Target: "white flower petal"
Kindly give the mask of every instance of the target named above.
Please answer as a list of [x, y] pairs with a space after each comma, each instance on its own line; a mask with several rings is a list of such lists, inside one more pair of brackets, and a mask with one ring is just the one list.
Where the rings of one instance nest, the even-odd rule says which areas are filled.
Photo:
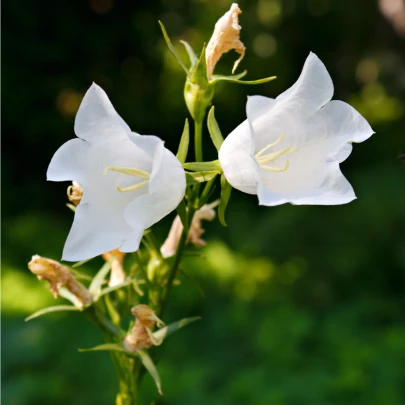
[[100, 255], [111, 250], [118, 248], [122, 243], [123, 239], [123, 235], [130, 235], [132, 231], [128, 223], [124, 220], [123, 216], [117, 216], [115, 211], [112, 211], [110, 207], [106, 206], [96, 206], [84, 203], [77, 205], [73, 224], [65, 244], [63, 253], [62, 260], [73, 261], [79, 261]]
[[124, 138], [128, 132], [131, 132], [129, 127], [117, 113], [103, 89], [94, 83], [93, 83], [85, 95], [76, 116], [75, 125], [74, 130], [77, 136], [90, 142], [99, 141], [104, 137], [111, 141], [113, 136], [115, 139]]
[[249, 123], [246, 120], [236, 128], [232, 133], [227, 136], [222, 145], [219, 152], [219, 160], [225, 176], [228, 182], [235, 188], [243, 192], [250, 194], [257, 194], [258, 176], [260, 169], [256, 161], [251, 155], [253, 144]]
[[84, 186], [86, 176], [85, 173], [86, 163], [89, 151], [90, 144], [80, 139], [76, 138], [68, 141], [58, 149], [52, 158], [47, 171], [47, 180], [52, 181], [71, 181], [75, 180]]
[[311, 52], [304, 65], [301, 75], [295, 84], [285, 92], [278, 96], [276, 100], [287, 105], [289, 109], [293, 109], [297, 112], [304, 111], [315, 111], [332, 99], [334, 89], [332, 80], [325, 66], [315, 54]]
[[[126, 220], [131, 226], [133, 230], [145, 230], [160, 220], [176, 208], [184, 196], [186, 185], [186, 181], [185, 174], [180, 162], [171, 152], [166, 149], [162, 148], [161, 158], [155, 158], [149, 186], [149, 193], [138, 198], [129, 204], [125, 211], [125, 216]], [[135, 245], [134, 241], [129, 241], [120, 247], [120, 251], [133, 251]]]

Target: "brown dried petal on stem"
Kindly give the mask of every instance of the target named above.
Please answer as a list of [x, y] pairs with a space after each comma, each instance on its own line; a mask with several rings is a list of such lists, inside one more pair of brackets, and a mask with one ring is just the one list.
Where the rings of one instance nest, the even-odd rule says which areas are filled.
[[156, 339], [153, 335], [152, 330], [157, 324], [157, 327], [161, 327], [165, 325], [156, 315], [154, 311], [149, 306], [142, 304], [135, 306], [130, 310], [136, 319], [135, 325], [132, 329], [131, 333], [124, 339], [124, 346], [127, 350], [132, 351], [141, 350], [156, 345], [156, 346], [161, 344], [163, 340]]
[[91, 295], [85, 287], [75, 279], [70, 271], [67, 267], [52, 259], [42, 257], [38, 255], [34, 255], [28, 265], [29, 270], [36, 275], [39, 280], [45, 280], [50, 283], [49, 288], [56, 299], [59, 295], [59, 290], [62, 286], [66, 287], [69, 291], [77, 297], [83, 305], [87, 305], [91, 303], [92, 299]]
[[67, 192], [68, 197], [69, 201], [73, 203], [76, 207], [79, 204], [82, 198], [83, 194], [83, 190], [81, 186], [78, 182], [74, 181], [73, 181], [71, 186], [68, 187]]
[[124, 283], [126, 278], [126, 275], [123, 268], [123, 261], [126, 253], [121, 252], [117, 249], [104, 253], [102, 256], [105, 261], [111, 260], [111, 271], [110, 275], [109, 286], [112, 287]]
[[[212, 221], [216, 215], [214, 208], [219, 204], [219, 200], [209, 204], [207, 204], [200, 208], [194, 215], [191, 224], [186, 242], [192, 244], [197, 248], [205, 246], [206, 242], [201, 237], [204, 232], [202, 225], [202, 220]], [[176, 253], [183, 228], [181, 220], [179, 216], [177, 216], [173, 223], [168, 236], [161, 248], [162, 256], [166, 258], [172, 256]]]
[[242, 59], [243, 59], [246, 49], [244, 45], [240, 40], [240, 33], [241, 27], [238, 21], [238, 15], [242, 13], [237, 3], [233, 3], [229, 11], [220, 18], [215, 25], [214, 32], [207, 46], [206, 53], [207, 75], [210, 80], [217, 63], [223, 54], [233, 49], [240, 54], [239, 58], [234, 64], [232, 71], [233, 74]]

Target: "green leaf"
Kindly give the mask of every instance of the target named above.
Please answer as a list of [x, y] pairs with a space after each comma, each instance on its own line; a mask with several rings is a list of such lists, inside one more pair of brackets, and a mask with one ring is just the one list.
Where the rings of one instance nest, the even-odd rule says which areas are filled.
[[210, 81], [210, 83], [216, 83], [220, 81], [224, 81], [232, 83], [242, 84], [249, 85], [255, 85], [264, 83], [269, 82], [276, 79], [278, 77], [274, 76], [265, 78], [251, 81], [247, 81], [239, 80], [234, 78], [222, 76], [220, 79], [218, 79]]
[[158, 21], [160, 25], [165, 41], [170, 51], [175, 58], [179, 64], [183, 69], [187, 75], [187, 76], [191, 78], [190, 74], [188, 70], [183, 63], [177, 53], [171, 41], [163, 24], [161, 21]]
[[102, 267], [93, 279], [89, 287], [89, 291], [92, 295], [97, 296], [99, 295], [101, 291], [101, 287], [105, 280], [111, 268], [111, 261], [107, 261]]
[[207, 122], [210, 135], [213, 142], [218, 152], [219, 152], [221, 146], [224, 140], [215, 117], [215, 108], [213, 105], [209, 112]]
[[206, 58], [206, 44], [204, 44], [204, 45], [199, 58], [191, 77], [192, 82], [197, 83], [201, 85], [207, 85], [208, 83], [207, 73]]
[[220, 221], [223, 226], [227, 226], [225, 219], [225, 212], [231, 195], [232, 187], [227, 181], [224, 175], [225, 174], [222, 174], [221, 179], [221, 192], [220, 203], [218, 209], [218, 217]]
[[198, 58], [191, 46], [185, 41], [184, 40], [180, 40], [180, 41], [185, 47], [190, 59], [191, 67], [190, 65], [190, 70], [193, 70], [197, 64], [198, 62]]
[[42, 309], [25, 318], [25, 322], [48, 313], [64, 311], [81, 311], [81, 309], [77, 307], [69, 305], [60, 305], [56, 306], [53, 306]]
[[93, 258], [89, 259], [88, 259], [77, 262], [70, 267], [75, 268], [79, 267], [93, 259]]
[[193, 186], [199, 183], [198, 182], [198, 181], [194, 179], [194, 178], [191, 174], [190, 172], [186, 172], [186, 182], [187, 186]]
[[179, 216], [183, 225], [184, 231], [187, 235], [189, 230], [188, 217], [185, 201], [183, 199], [178, 206], [177, 209], [177, 213]]
[[200, 183], [209, 181], [215, 178], [221, 172], [217, 171], [203, 171], [199, 172], [188, 172], [187, 174], [193, 178], [196, 182]]
[[59, 290], [59, 295], [64, 298], [71, 302], [73, 305], [79, 308], [81, 308], [83, 307], [83, 303], [72, 293], [67, 289], [65, 287], [61, 287]]
[[142, 363], [154, 380], [158, 391], [160, 395], [163, 395], [161, 386], [161, 382], [160, 377], [156, 368], [152, 360], [146, 351], [142, 350], [135, 352], [130, 352], [126, 350], [120, 345], [112, 343], [103, 344], [92, 348], [86, 349], [79, 349], [79, 352], [105, 351], [114, 351], [123, 353], [130, 357], [135, 357], [141, 359]]
[[141, 359], [144, 366], [154, 380], [157, 387], [157, 389], [160, 395], [163, 395], [162, 390], [160, 377], [157, 370], [155, 365], [150, 357], [146, 351], [142, 350], [141, 350], [137, 352], [138, 355]]
[[186, 119], [185, 124], [181, 138], [177, 154], [176, 156], [179, 161], [183, 164], [185, 163], [187, 157], [189, 145], [189, 124], [188, 119]]
[[216, 171], [221, 173], [222, 169], [218, 160], [210, 162], [197, 162], [187, 163], [183, 164], [183, 168], [187, 170], [196, 171], [194, 172], [211, 171]]
[[84, 349], [80, 349], [77, 351], [82, 352], [101, 351], [115, 351], [124, 353], [132, 357], [135, 357], [135, 354], [131, 352], [126, 351], [123, 347], [117, 344], [112, 343], [108, 343], [106, 344], [99, 345], [97, 346], [92, 348]]
[[215, 82], [223, 80], [227, 81], [228, 80], [238, 80], [242, 78], [247, 74], [247, 70], [244, 71], [238, 74], [232, 75], [212, 75], [212, 77], [211, 82]]
[[185, 318], [179, 321], [173, 323], [153, 333], [154, 337], [158, 340], [163, 340], [178, 330], [191, 323], [201, 319], [200, 315], [195, 317], [193, 317]]
[[128, 280], [124, 282], [114, 286], [108, 287], [104, 289], [102, 289], [100, 293], [99, 292], [98, 297], [100, 297], [115, 291], [132, 284], [136, 285], [137, 288], [135, 290], [139, 295], [143, 296], [143, 294], [142, 290], [139, 289], [138, 282], [134, 280]]

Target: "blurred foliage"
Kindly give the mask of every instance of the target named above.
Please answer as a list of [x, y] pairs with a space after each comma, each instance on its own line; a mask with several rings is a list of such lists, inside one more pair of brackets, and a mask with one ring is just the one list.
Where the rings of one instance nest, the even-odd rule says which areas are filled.
[[[248, 70], [248, 80], [277, 74], [278, 80], [255, 88], [221, 84], [215, 98], [216, 116], [224, 135], [228, 133], [245, 118], [246, 95], [259, 94], [274, 97], [295, 81], [310, 50], [324, 61], [335, 83], [335, 98], [351, 102], [369, 120], [377, 134], [356, 148], [342, 168], [360, 199], [344, 207], [258, 207], [254, 198], [234, 191], [227, 215], [227, 229], [215, 224], [206, 224], [208, 245], [200, 258], [186, 258], [179, 286], [173, 290], [172, 304], [165, 316], [167, 322], [188, 316], [202, 315], [203, 319], [176, 335], [163, 347], [159, 366], [165, 394], [158, 404], [344, 405], [402, 405], [405, 401], [405, 333], [404, 308], [405, 265], [404, 164], [396, 158], [404, 150], [405, 78], [404, 41], [379, 11], [377, 0], [248, 0], [240, 1], [242, 37], [248, 52], [240, 67]], [[178, 39], [185, 39], [198, 50], [209, 38], [216, 20], [230, 7], [230, 1], [178, 0], [121, 1], [117, 0], [47, 1], [3, 0], [3, 143], [2, 166], [3, 208], [2, 274], [3, 284], [2, 397], [10, 405], [62, 404], [112, 404], [117, 384], [107, 353], [78, 354], [78, 347], [91, 347], [102, 342], [102, 336], [78, 314], [52, 314], [25, 324], [24, 316], [54, 301], [49, 291], [26, 270], [26, 264], [33, 253], [58, 259], [71, 222], [71, 213], [66, 207], [66, 185], [45, 182], [45, 172], [53, 152], [73, 135], [74, 116], [85, 92], [93, 80], [106, 90], [119, 113], [136, 132], [159, 135], [175, 151], [187, 113], [182, 96], [184, 74], [165, 47], [157, 21], [161, 18], [180, 53], [187, 57]], [[152, 380], [146, 377], [144, 386], [145, 404], [157, 399]], [[235, 55], [229, 54], [218, 64], [217, 73], [229, 74]], [[160, 240], [164, 239], [173, 215], [157, 226]], [[216, 156], [208, 137], [204, 148], [208, 158]], [[85, 266], [85, 270], [92, 273], [101, 262], [96, 259]]]

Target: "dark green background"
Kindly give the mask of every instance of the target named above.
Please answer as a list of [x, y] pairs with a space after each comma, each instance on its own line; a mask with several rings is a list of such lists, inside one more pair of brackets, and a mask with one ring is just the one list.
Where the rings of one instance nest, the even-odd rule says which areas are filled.
[[[256, 198], [234, 191], [227, 214], [228, 228], [206, 223], [208, 246], [200, 259], [188, 258], [183, 265], [205, 291], [203, 298], [193, 283], [182, 278], [181, 285], [173, 290], [172, 304], [164, 319], [168, 322], [196, 314], [204, 318], [175, 335], [163, 348], [163, 359], [159, 364], [165, 395], [158, 404], [228, 405], [401, 405], [405, 403], [405, 272], [405, 165], [397, 157], [405, 149], [404, 134], [405, 42], [379, 11], [377, 0], [241, 0], [242, 38], [248, 50], [240, 68], [248, 70], [248, 80], [277, 74], [278, 80], [255, 88], [220, 84], [215, 95], [216, 115], [224, 135], [245, 119], [246, 95], [258, 94], [274, 97], [294, 83], [310, 50], [316, 53], [326, 65], [335, 83], [335, 98], [350, 102], [369, 120], [376, 134], [364, 144], [358, 145], [341, 168], [356, 190], [358, 200], [344, 206], [325, 207], [285, 205], [273, 208], [258, 207]], [[185, 76], [165, 47], [157, 22], [161, 18], [183, 58], [187, 58], [177, 39], [186, 39], [197, 50], [210, 38], [215, 21], [231, 6], [229, 1], [168, 0], [154, 1], [73, 0], [53, 1], [4, 0], [3, 5], [3, 116], [2, 190], [3, 194], [3, 287], [2, 394], [5, 405], [74, 404], [112, 405], [117, 383], [107, 353], [79, 354], [76, 349], [100, 344], [103, 337], [77, 314], [49, 315], [25, 324], [22, 319], [30, 313], [54, 302], [50, 293], [25, 267], [33, 253], [58, 259], [73, 216], [66, 207], [66, 184], [46, 183], [46, 167], [57, 148], [73, 136], [73, 121], [82, 96], [93, 80], [104, 88], [120, 115], [138, 133], [159, 135], [175, 152], [187, 112], [181, 95]], [[158, 397], [150, 377], [146, 377], [143, 389], [145, 404]], [[216, 72], [229, 75], [235, 54], [222, 59]], [[163, 241], [173, 215], [159, 226], [158, 238]], [[205, 151], [207, 158], [215, 158], [213, 145], [206, 138]], [[85, 270], [95, 272], [100, 263], [97, 258]]]

